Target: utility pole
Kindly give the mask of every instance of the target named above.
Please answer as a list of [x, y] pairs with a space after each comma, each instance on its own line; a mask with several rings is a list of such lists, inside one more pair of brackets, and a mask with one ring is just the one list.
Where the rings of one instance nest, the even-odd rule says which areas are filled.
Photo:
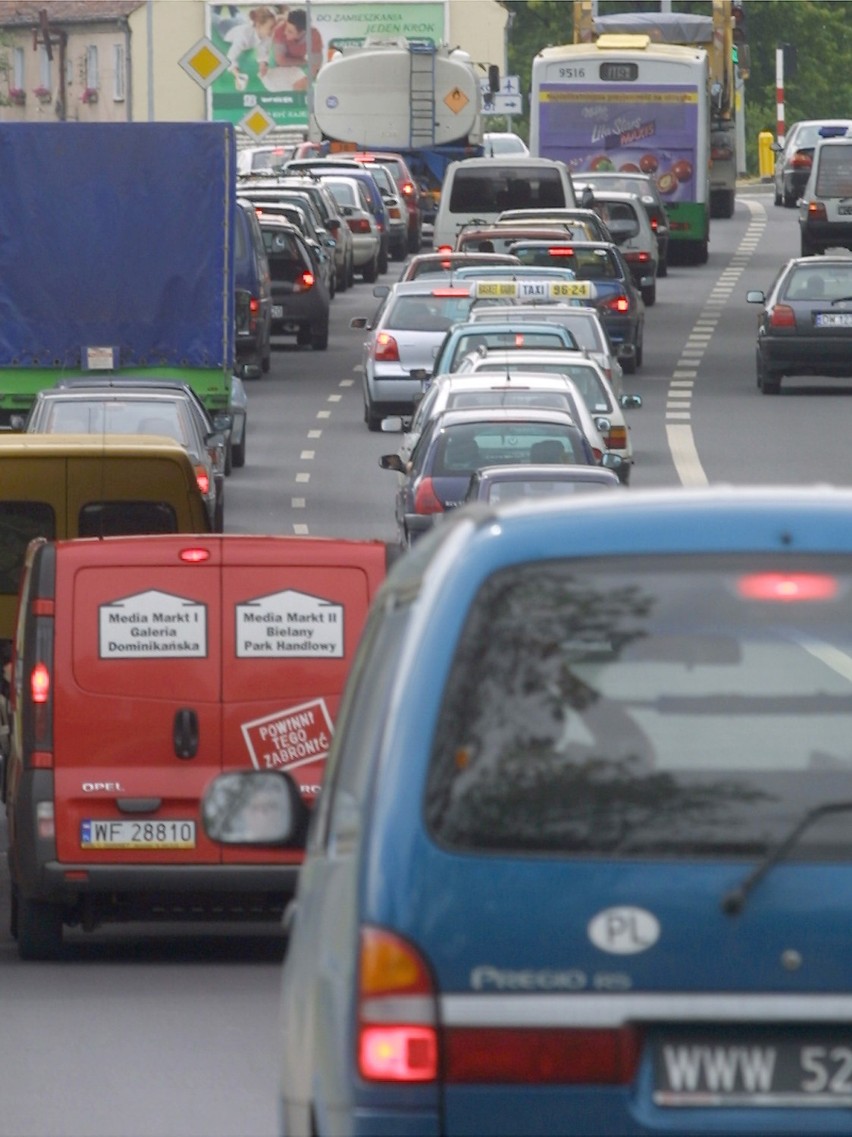
[[54, 61], [53, 47], [57, 46], [59, 50], [56, 109], [57, 117], [62, 121], [67, 120], [66, 63], [67, 33], [61, 28], [54, 33], [51, 29], [46, 8], [39, 11], [39, 28], [33, 32], [33, 51], [37, 50], [39, 45], [43, 45], [49, 62]]

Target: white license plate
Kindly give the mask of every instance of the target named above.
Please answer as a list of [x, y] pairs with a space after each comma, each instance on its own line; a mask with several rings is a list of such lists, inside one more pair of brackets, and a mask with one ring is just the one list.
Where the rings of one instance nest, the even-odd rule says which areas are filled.
[[127, 820], [90, 819], [81, 821], [81, 849], [193, 849], [196, 845], [196, 823], [192, 820]]
[[852, 204], [843, 204], [838, 206], [838, 214], [844, 216], [852, 215]]
[[815, 317], [815, 325], [818, 327], [852, 327], [852, 312], [841, 312], [839, 313], [817, 313]]
[[283, 306], [277, 305], [271, 305], [271, 319], [279, 319], [283, 318], [284, 311]]

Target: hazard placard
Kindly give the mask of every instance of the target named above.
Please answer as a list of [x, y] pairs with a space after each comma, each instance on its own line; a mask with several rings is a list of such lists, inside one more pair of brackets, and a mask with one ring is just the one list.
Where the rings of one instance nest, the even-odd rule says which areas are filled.
[[453, 113], [458, 114], [467, 106], [470, 100], [466, 94], [459, 87], [455, 87], [447, 93], [443, 100], [445, 104]]

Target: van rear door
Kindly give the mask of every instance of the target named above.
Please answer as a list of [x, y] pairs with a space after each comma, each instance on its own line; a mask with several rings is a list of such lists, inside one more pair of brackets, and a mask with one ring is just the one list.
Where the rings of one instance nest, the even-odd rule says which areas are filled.
[[207, 783], [221, 770], [221, 681], [220, 550], [218, 542], [202, 539], [200, 559], [193, 559], [187, 538], [155, 539], [140, 537], [98, 542], [98, 557], [91, 557], [92, 542], [82, 541], [61, 544], [56, 584], [55, 693], [54, 774], [57, 854], [60, 861], [127, 863], [218, 863], [220, 849], [206, 838], [199, 823], [198, 802]]

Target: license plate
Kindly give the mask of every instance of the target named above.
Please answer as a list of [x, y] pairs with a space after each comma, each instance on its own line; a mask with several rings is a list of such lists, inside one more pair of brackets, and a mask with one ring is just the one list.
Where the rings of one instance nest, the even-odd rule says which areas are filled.
[[271, 319], [279, 319], [283, 318], [284, 311], [283, 306], [279, 305], [271, 305]]
[[837, 211], [839, 215], [852, 215], [852, 204], [840, 204]]
[[744, 1031], [733, 1040], [703, 1037], [687, 1037], [661, 1042], [654, 1052], [655, 1104], [664, 1107], [825, 1107], [848, 1108], [852, 1103], [852, 1034], [826, 1033], [790, 1039]]
[[817, 313], [815, 316], [815, 325], [818, 327], [852, 327], [852, 312], [835, 312], [833, 313]]
[[192, 820], [87, 820], [81, 821], [81, 849], [191, 849], [196, 847], [196, 823]]

